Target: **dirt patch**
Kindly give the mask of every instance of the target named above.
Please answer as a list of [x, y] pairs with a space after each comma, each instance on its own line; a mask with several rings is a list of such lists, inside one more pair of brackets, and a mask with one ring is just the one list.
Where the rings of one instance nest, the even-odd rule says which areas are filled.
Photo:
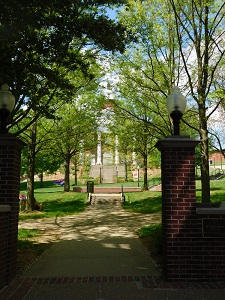
[[[17, 255], [17, 265], [16, 276], [19, 277], [34, 261], [38, 259], [38, 257], [42, 254], [34, 247], [31, 249], [27, 249], [19, 250], [18, 248]], [[46, 250], [51, 246], [51, 244], [47, 244], [43, 245], [42, 243], [43, 252], [42, 253]], [[38, 246], [37, 248], [39, 248]]]
[[162, 268], [162, 254], [161, 249], [157, 248], [154, 243], [152, 238], [150, 237], [143, 237], [145, 238], [140, 238], [141, 241], [144, 246], [147, 250], [150, 255], [154, 261], [159, 271], [160, 270], [161, 272]]
[[33, 263], [38, 257], [39, 255], [35, 252], [37, 251], [33, 250], [29, 249], [30, 250], [21, 250], [23, 251], [18, 250], [17, 253], [17, 277], [22, 274], [23, 271], [27, 269], [29, 265]]

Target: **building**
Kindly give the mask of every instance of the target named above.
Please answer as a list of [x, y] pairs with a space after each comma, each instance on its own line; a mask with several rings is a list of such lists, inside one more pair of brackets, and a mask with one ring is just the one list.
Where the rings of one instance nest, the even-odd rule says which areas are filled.
[[[215, 167], [217, 167], [225, 165], [225, 159], [223, 155], [220, 151], [215, 151], [209, 155], [209, 165]], [[225, 150], [222, 150], [224, 154], [225, 156]]]

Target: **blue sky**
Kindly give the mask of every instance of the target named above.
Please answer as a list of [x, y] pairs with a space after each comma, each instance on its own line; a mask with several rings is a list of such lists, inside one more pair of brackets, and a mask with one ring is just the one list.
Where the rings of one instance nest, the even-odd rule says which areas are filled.
[[109, 19], [116, 19], [117, 14], [116, 11], [121, 10], [122, 10], [122, 6], [121, 8], [109, 9], [107, 9], [109, 17], [111, 18]]
[[117, 14], [115, 10], [111, 9], [107, 9], [109, 17], [111, 18], [109, 19], [115, 19]]

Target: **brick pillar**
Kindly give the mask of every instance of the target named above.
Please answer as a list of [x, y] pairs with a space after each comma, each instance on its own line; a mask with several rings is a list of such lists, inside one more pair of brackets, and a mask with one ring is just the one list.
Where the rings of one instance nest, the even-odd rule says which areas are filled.
[[20, 188], [20, 173], [21, 153], [24, 143], [14, 136], [8, 133], [0, 135], [0, 229], [0, 245], [1, 243], [0, 252], [0, 289], [7, 284], [14, 278], [16, 269], [17, 253], [18, 218], [19, 212], [19, 200], [18, 200]]
[[188, 137], [178, 136], [173, 136], [165, 139], [159, 140], [156, 146], [161, 152], [162, 186], [162, 218], [163, 250], [163, 274], [167, 280], [183, 280], [191, 278], [191, 269], [190, 262], [192, 258], [192, 242], [195, 229], [194, 222], [192, 221], [196, 216], [196, 199], [195, 176], [195, 147], [199, 142]]

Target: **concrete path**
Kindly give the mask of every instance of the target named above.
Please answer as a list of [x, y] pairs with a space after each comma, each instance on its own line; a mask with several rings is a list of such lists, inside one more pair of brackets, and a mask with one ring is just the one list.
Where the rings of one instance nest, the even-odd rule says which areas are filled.
[[220, 300], [225, 299], [225, 282], [213, 283], [191, 283], [183, 282], [177, 283], [165, 282], [153, 261], [134, 232], [142, 226], [160, 221], [160, 215], [147, 215], [125, 212], [116, 201], [113, 206], [100, 201], [95, 205], [91, 206], [84, 212], [78, 215], [54, 219], [24, 221], [19, 223], [20, 228], [34, 228], [46, 231], [43, 237], [44, 242], [55, 241], [53, 245], [33, 264], [0, 293], [0, 300], [66, 300], [137, 300], [141, 299], [176, 300], [216, 299]]
[[[58, 234], [60, 232], [57, 242], [51, 247], [27, 270], [22, 275], [22, 277], [34, 277], [38, 278], [49, 277], [72, 277], [109, 276], [160, 276], [160, 274], [151, 258], [134, 231], [142, 226], [154, 222], [160, 221], [160, 216], [154, 216], [150, 221], [150, 216], [143, 218], [143, 215], [126, 212], [122, 209], [119, 201], [115, 201], [114, 205], [106, 204], [103, 201], [97, 204], [89, 206], [85, 212], [80, 214], [62, 218], [55, 220], [52, 230], [56, 226]], [[43, 228], [44, 223], [34, 225], [38, 229]], [[30, 227], [32, 223], [28, 224], [23, 223], [23, 227]]]

